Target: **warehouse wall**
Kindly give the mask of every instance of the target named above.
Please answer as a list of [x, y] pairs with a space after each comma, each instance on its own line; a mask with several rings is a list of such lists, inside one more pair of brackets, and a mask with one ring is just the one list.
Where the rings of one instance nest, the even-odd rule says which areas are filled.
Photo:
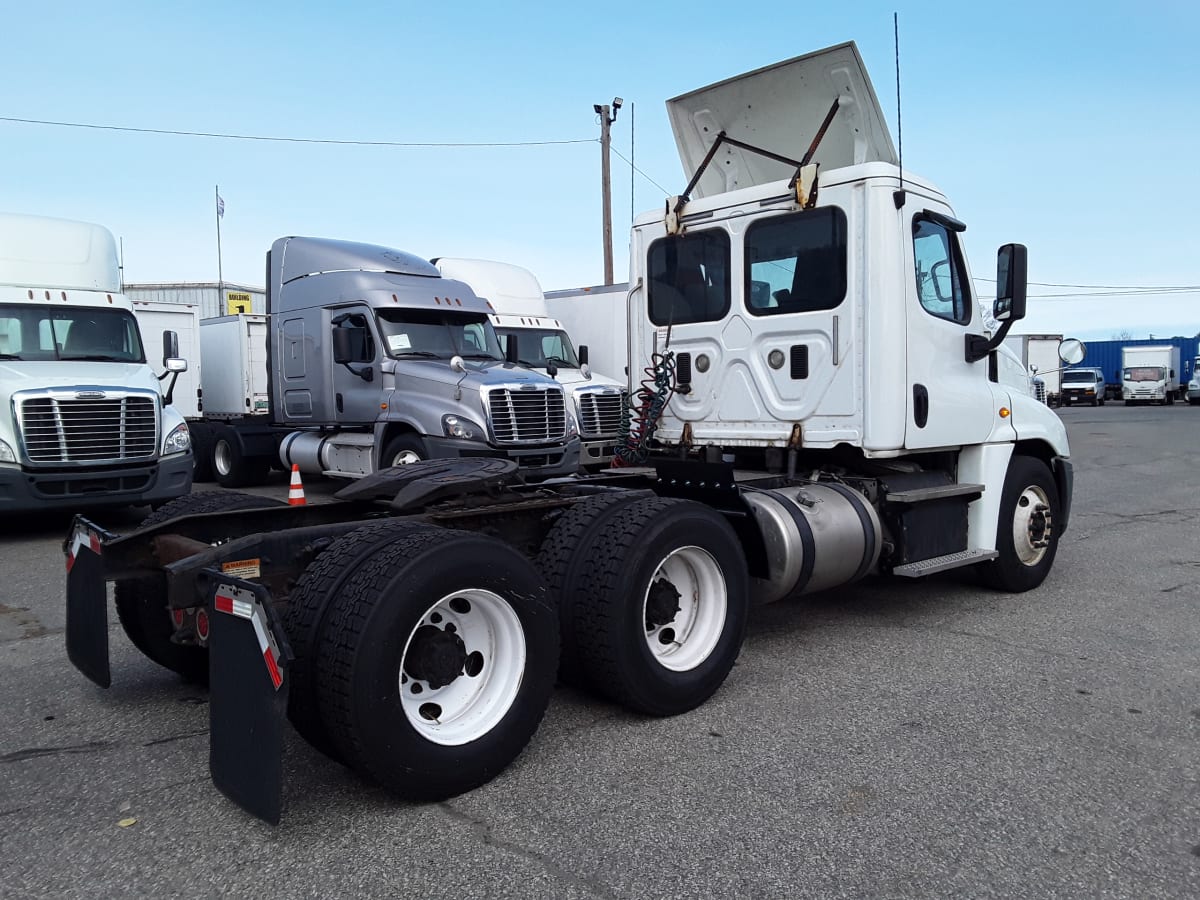
[[132, 300], [187, 304], [194, 304], [199, 308], [201, 318], [211, 318], [226, 315], [240, 311], [257, 314], [265, 314], [265, 289], [225, 282], [223, 296], [221, 286], [215, 283], [190, 283], [127, 284], [124, 288], [124, 294]]

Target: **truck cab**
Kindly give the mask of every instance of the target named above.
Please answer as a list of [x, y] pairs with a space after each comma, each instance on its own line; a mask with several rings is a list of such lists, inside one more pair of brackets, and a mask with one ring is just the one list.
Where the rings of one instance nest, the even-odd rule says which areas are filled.
[[603, 468], [611, 463], [619, 434], [626, 392], [622, 383], [610, 377], [592, 371], [588, 363], [588, 346], [581, 346], [577, 351], [561, 321], [550, 315], [542, 288], [533, 273], [519, 266], [487, 260], [442, 257], [432, 260], [444, 277], [455, 278], [468, 284], [491, 308], [490, 318], [502, 347], [506, 352], [510, 341], [515, 342], [518, 363], [554, 378], [568, 390], [579, 425], [581, 442], [581, 464], [586, 469]]
[[[169, 402], [174, 375], [164, 371], [161, 378], [148, 361], [131, 302], [121, 292], [117, 252], [112, 234], [100, 225], [36, 216], [3, 213], [0, 217], [0, 512], [82, 508], [106, 505], [159, 504], [190, 491], [192, 463], [189, 431], [180, 413]], [[176, 334], [166, 331], [161, 364], [175, 374], [186, 369], [186, 360], [178, 356]]]
[[268, 371], [274, 423], [292, 429], [279, 448], [282, 460], [306, 471], [355, 478], [385, 467], [433, 458], [492, 457], [512, 459], [528, 477], [544, 478], [575, 473], [579, 464], [578, 424], [561, 384], [504, 356], [489, 315], [489, 307], [463, 282], [444, 278], [430, 262], [391, 248], [328, 239], [289, 237], [276, 240], [268, 256], [270, 328]]
[[[631, 240], [631, 371], [668, 369], [661, 415], [639, 429], [654, 435], [644, 448], [728, 462], [745, 471], [791, 473], [809, 466], [819, 480], [890, 471], [977, 488], [956, 510], [964, 526], [953, 540], [908, 549], [902, 530], [887, 537], [882, 567], [888, 571], [924, 556], [966, 563], [994, 558], [1010, 524], [1001, 521], [1005, 478], [1017, 456], [1032, 458], [1053, 480], [1064, 526], [1071, 485], [1066, 428], [1042, 403], [999, 379], [996, 349], [1011, 324], [1024, 314], [1024, 248], [1010, 244], [997, 253], [1000, 295], [992, 309], [999, 328], [990, 328], [980, 310], [962, 240], [966, 227], [936, 185], [901, 169], [881, 111], [855, 46], [850, 43], [753, 72], [670, 100], [667, 107], [689, 187], [665, 209], [636, 219]], [[870, 495], [879, 487], [863, 481], [860, 488]]]

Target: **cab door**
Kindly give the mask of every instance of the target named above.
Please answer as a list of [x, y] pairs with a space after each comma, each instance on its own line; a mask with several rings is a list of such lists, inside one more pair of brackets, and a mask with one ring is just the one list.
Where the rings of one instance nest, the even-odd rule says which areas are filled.
[[[331, 386], [333, 394], [333, 420], [343, 424], [366, 424], [375, 422], [379, 418], [382, 395], [382, 381], [380, 363], [380, 344], [374, 333], [373, 315], [366, 306], [334, 309], [330, 311], [330, 330], [349, 329], [353, 333], [354, 362], [346, 365], [333, 362], [330, 353], [331, 375]], [[370, 370], [370, 381], [362, 377]]]
[[907, 327], [906, 343], [908, 383], [905, 446], [910, 449], [949, 447], [984, 442], [991, 432], [996, 414], [985, 359], [969, 364], [965, 359], [965, 336], [984, 333], [980, 312], [976, 306], [959, 235], [966, 227], [932, 204], [921, 209], [921, 198], [911, 194], [909, 208], [914, 208], [904, 240], [907, 271], [905, 295]]

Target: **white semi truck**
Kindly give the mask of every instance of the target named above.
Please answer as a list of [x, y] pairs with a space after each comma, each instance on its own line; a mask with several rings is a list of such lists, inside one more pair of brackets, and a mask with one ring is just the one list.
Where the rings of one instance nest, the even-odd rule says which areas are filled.
[[1156, 345], [1152, 346], [1126, 346], [1122, 348], [1122, 396], [1126, 405], [1145, 403], [1173, 404], [1185, 388], [1185, 383], [1181, 382], [1180, 351], [1176, 345]]
[[442, 257], [431, 260], [444, 276], [465, 282], [492, 307], [491, 320], [503, 348], [507, 350], [509, 340], [516, 340], [518, 362], [554, 378], [566, 387], [572, 399], [581, 439], [580, 462], [585, 469], [601, 468], [611, 463], [616, 445], [621, 436], [622, 415], [627, 394], [623, 383], [590, 369], [590, 347], [585, 344], [576, 349], [562, 323], [550, 314], [540, 283], [531, 271], [515, 265], [487, 260]]
[[[160, 504], [190, 492], [192, 473], [190, 436], [182, 415], [171, 403], [176, 377], [187, 370], [174, 331], [164, 330], [157, 343], [146, 349], [130, 301], [121, 292], [118, 256], [112, 233], [95, 224], [32, 215], [0, 214], [0, 515], [42, 510], [74, 510], [96, 506]], [[146, 357], [158, 355], [165, 370], [159, 375]]]
[[[1000, 381], [996, 349], [1025, 308], [1026, 252], [1019, 244], [999, 248], [994, 334], [978, 315], [961, 239], [965, 227], [934, 185], [901, 169], [856, 47], [846, 43], [670, 100], [669, 113], [690, 184], [671, 204], [634, 222], [627, 306], [633, 418], [624, 469], [533, 485], [520, 482], [515, 462], [496, 459], [436, 460], [374, 473], [339, 492], [335, 502], [299, 507], [264, 506], [262, 498], [233, 494], [181, 500], [129, 536], [113, 535], [78, 517], [68, 541], [67, 647], [74, 664], [98, 684], [110, 683], [105, 581], [115, 581], [117, 601], [157, 622], [152, 650], [179, 672], [211, 674], [211, 772], [221, 790], [254, 814], [276, 822], [281, 812], [281, 715], [324, 751], [405, 797], [436, 799], [471, 789], [500, 772], [534, 735], [557, 675], [639, 712], [659, 717], [684, 712], [706, 701], [734, 670], [752, 604], [850, 585], [867, 576], [912, 578], [969, 566], [991, 588], [1015, 593], [1038, 587], [1050, 573], [1070, 517], [1073, 478], [1066, 430], [1054, 411]], [[1065, 346], [1068, 362], [1079, 362], [1078, 343]]]

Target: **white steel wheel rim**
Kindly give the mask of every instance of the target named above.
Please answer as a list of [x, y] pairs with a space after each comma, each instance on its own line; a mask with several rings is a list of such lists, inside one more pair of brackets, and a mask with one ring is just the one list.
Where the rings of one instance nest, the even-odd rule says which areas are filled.
[[232, 470], [232, 451], [227, 441], [219, 439], [216, 443], [214, 453], [214, 465], [218, 472], [223, 475], [228, 475]]
[[391, 465], [394, 466], [399, 466], [422, 462], [422, 457], [415, 451], [410, 449], [406, 449], [397, 452], [394, 456]]
[[[402, 707], [409, 722], [420, 735], [436, 744], [454, 746], [468, 743], [486, 735], [503, 719], [515, 701], [522, 683], [527, 653], [524, 630], [514, 608], [500, 595], [481, 589], [468, 589], [446, 595], [428, 609], [407, 638], [397, 678]], [[405, 664], [419, 631], [428, 625], [457, 635], [462, 639], [468, 662], [453, 680], [438, 687], [406, 674]], [[474, 655], [479, 654], [477, 671]]]
[[[721, 567], [709, 552], [697, 546], [686, 546], [673, 551], [660, 563], [650, 581], [642, 601], [642, 625], [646, 644], [656, 661], [666, 669], [681, 672], [693, 670], [707, 659], [715, 649], [722, 635], [728, 611], [728, 597], [726, 584]], [[668, 582], [678, 593], [678, 610], [669, 621], [649, 623], [646, 614], [658, 582]]]
[[1027, 566], [1035, 566], [1040, 563], [1048, 551], [1053, 532], [1054, 524], [1051, 517], [1049, 499], [1045, 491], [1039, 486], [1032, 485], [1025, 488], [1017, 500], [1014, 512], [1013, 529], [1014, 548], [1021, 563]]

